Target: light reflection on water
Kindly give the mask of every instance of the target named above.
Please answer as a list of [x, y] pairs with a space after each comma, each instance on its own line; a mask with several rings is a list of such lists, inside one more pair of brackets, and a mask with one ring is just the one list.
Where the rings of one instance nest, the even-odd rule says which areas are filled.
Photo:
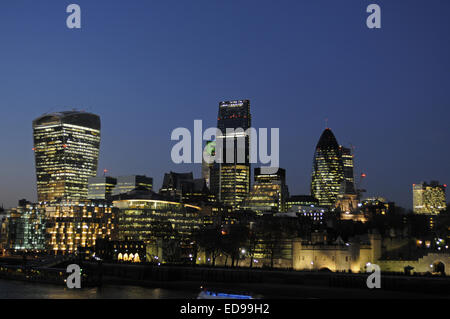
[[190, 298], [195, 299], [198, 293], [190, 291], [182, 291], [153, 288], [146, 288], [134, 286], [105, 286], [101, 288], [68, 289], [67, 287], [61, 286], [16, 281], [0, 280], [0, 299], [163, 299]]

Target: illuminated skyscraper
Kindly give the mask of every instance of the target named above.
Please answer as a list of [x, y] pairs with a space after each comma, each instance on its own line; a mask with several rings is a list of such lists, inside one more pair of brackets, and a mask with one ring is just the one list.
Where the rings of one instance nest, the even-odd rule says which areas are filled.
[[441, 185], [436, 181], [431, 181], [430, 185], [424, 182], [419, 184], [413, 184], [413, 210], [415, 214], [437, 214], [441, 211], [446, 209], [446, 198], [445, 191], [446, 185]]
[[285, 179], [285, 169], [279, 168], [276, 174], [262, 174], [260, 168], [255, 168], [254, 173], [254, 179], [255, 183], [253, 186], [251, 191], [246, 199], [241, 206], [241, 208], [253, 210], [258, 213], [267, 212], [280, 212], [285, 211], [285, 204], [289, 195]]
[[348, 148], [341, 146], [340, 149], [341, 157], [343, 165], [344, 178], [341, 192], [344, 194], [356, 194], [354, 183], [354, 157], [352, 153], [350, 148]]
[[[250, 189], [250, 161], [249, 157], [250, 147], [250, 137], [247, 131], [251, 126], [250, 101], [246, 100], [234, 101], [220, 102], [218, 116], [218, 129], [222, 132], [216, 139], [222, 139], [222, 149], [218, 151], [216, 144], [216, 151], [222, 158], [222, 163], [218, 165], [213, 165], [213, 170], [218, 168], [218, 172], [211, 174], [218, 177], [218, 199], [225, 204], [234, 208], [238, 207], [248, 194]], [[244, 143], [239, 143], [243, 140]], [[233, 145], [233, 147], [228, 146]]]
[[335, 204], [337, 196], [340, 192], [341, 184], [344, 180], [344, 170], [342, 161], [340, 148], [334, 135], [328, 127], [322, 134], [316, 148], [314, 157], [311, 186], [311, 193], [319, 202], [321, 206], [331, 207]]
[[88, 187], [88, 177], [96, 177], [100, 143], [100, 116], [84, 112], [68, 111], [42, 115], [33, 122], [33, 129], [38, 201], [43, 202], [64, 199], [87, 199]]
[[354, 157], [350, 149], [342, 146], [340, 146], [340, 154], [343, 166], [344, 179], [342, 180], [340, 190], [335, 203], [335, 207], [339, 209], [342, 213], [348, 215], [357, 211], [359, 202], [358, 199], [358, 195], [355, 189], [354, 178]]

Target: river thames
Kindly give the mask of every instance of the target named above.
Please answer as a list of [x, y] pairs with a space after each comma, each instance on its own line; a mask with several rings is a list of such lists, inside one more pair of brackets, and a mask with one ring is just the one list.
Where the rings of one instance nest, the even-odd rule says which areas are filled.
[[195, 299], [199, 293], [191, 291], [183, 291], [154, 288], [146, 288], [134, 286], [124, 286], [106, 285], [100, 288], [69, 289], [63, 286], [43, 284], [39, 283], [31, 283], [18, 281], [0, 280], [0, 299], [187, 299]]

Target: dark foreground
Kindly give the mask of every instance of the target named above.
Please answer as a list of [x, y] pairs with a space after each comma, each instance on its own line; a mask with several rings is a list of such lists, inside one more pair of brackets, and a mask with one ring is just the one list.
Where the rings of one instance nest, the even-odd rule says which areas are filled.
[[77, 289], [69, 289], [60, 285], [56, 285], [8, 280], [0, 280], [0, 299], [168, 299], [191, 298], [195, 298], [198, 293], [191, 291], [171, 290], [156, 288], [146, 288], [137, 286], [121, 285], [106, 285], [102, 287], [98, 287]]
[[[174, 285], [161, 285], [169, 288], [156, 288], [148, 287], [150, 283], [143, 283], [146, 287], [136, 285], [122, 284], [116, 279], [117, 284], [106, 284], [101, 287], [94, 287], [78, 289], [69, 289], [60, 285], [56, 285], [9, 280], [0, 280], [0, 299], [196, 299], [199, 289], [197, 283], [187, 282], [179, 282]], [[264, 299], [361, 299], [370, 299], [374, 298], [389, 299], [417, 299], [450, 298], [449, 296], [444, 296], [380, 290], [366, 290], [346, 288], [338, 288], [306, 286], [299, 286], [295, 285], [289, 286], [273, 284], [262, 285], [256, 284], [242, 284], [232, 285], [221, 283], [211, 283], [208, 288], [220, 291], [226, 291], [247, 292]]]
[[220, 268], [181, 266], [166, 266], [119, 264], [107, 264], [88, 262], [82, 262], [83, 273], [87, 276], [82, 281], [82, 289], [68, 289], [64, 281], [67, 277], [65, 262], [50, 268], [31, 266], [25, 268], [14, 263], [0, 265], [0, 298], [96, 299], [191, 299], [196, 298], [202, 286], [214, 291], [238, 294], [249, 294], [257, 298], [276, 299], [375, 299], [379, 298], [390, 299], [425, 299], [450, 298], [450, 277], [422, 277], [381, 274], [381, 289], [369, 289], [366, 284], [367, 274], [330, 273], [251, 269], [245, 268]]

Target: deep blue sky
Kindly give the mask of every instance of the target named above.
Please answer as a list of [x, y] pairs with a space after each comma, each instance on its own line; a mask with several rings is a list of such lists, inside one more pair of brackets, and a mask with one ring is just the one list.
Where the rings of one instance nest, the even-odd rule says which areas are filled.
[[[31, 121], [45, 112], [79, 108], [99, 114], [103, 120], [100, 169], [108, 168], [111, 175], [144, 174], [154, 177], [157, 190], [164, 172], [193, 170], [199, 177], [200, 167], [172, 164], [170, 132], [178, 126], [192, 128], [194, 119], [203, 119], [206, 126], [215, 126], [219, 100], [250, 98], [254, 127], [279, 127], [281, 138], [281, 166], [287, 169], [287, 178], [291, 194], [308, 194], [314, 148], [325, 126], [326, 117], [340, 144], [356, 146], [356, 173], [363, 171], [368, 175], [363, 185], [371, 195], [381, 195], [409, 208], [412, 204], [411, 183], [434, 179], [450, 184], [449, 146], [450, 84], [450, 0], [415, 1], [313, 0], [272, 1], [260, 0], [163, 0], [157, 1], [93, 0], [1, 0], [0, 5], [0, 202], [12, 207], [20, 197], [36, 200]], [[371, 3], [380, 4], [382, 11], [382, 30], [370, 30], [365, 26], [366, 6]], [[82, 7], [82, 30], [67, 30], [65, 7], [75, 2]]]

